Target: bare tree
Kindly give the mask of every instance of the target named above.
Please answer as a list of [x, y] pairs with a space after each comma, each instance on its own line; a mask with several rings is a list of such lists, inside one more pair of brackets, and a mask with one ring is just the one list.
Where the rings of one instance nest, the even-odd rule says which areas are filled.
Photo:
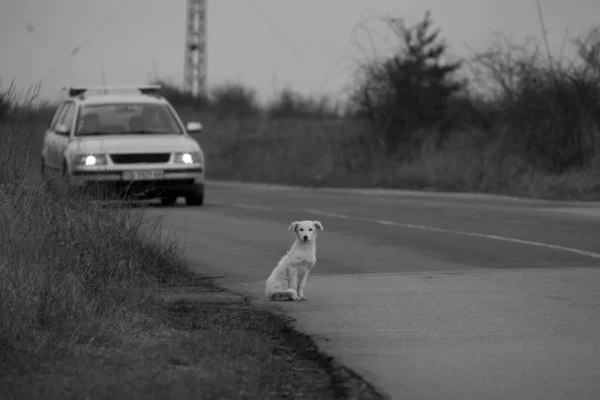
[[578, 38], [573, 41], [577, 48], [577, 53], [580, 59], [583, 63], [582, 72], [587, 76], [591, 76], [597, 79], [600, 79], [600, 26], [594, 26], [587, 33]]
[[528, 38], [521, 44], [517, 44], [501, 33], [495, 33], [495, 37], [488, 49], [482, 52], [477, 52], [472, 49], [473, 54], [469, 64], [475, 85], [479, 90], [497, 98], [508, 98], [514, 100], [518, 94], [519, 87], [525, 77], [529, 76], [532, 66], [539, 66], [542, 61], [539, 45], [534, 39]]

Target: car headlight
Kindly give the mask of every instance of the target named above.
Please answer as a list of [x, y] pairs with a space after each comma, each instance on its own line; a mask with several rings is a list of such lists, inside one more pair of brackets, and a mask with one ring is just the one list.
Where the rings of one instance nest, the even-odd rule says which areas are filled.
[[174, 163], [179, 164], [190, 164], [201, 163], [201, 159], [202, 157], [200, 152], [179, 152], [174, 154]]
[[107, 163], [107, 158], [105, 154], [79, 154], [74, 157], [74, 165], [79, 166], [84, 166], [88, 167], [106, 165]]

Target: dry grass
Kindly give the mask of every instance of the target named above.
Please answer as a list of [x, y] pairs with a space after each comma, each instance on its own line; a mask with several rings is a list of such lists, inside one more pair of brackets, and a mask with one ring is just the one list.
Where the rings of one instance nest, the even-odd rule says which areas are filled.
[[[15, 115], [9, 122], [0, 125], [0, 391], [5, 399], [190, 399], [245, 398], [250, 399], [289, 398], [320, 399], [352, 397], [381, 398], [372, 388], [319, 352], [309, 338], [294, 331], [282, 316], [253, 308], [245, 301], [232, 303], [215, 300], [209, 295], [221, 291], [209, 281], [188, 272], [176, 244], [160, 237], [158, 225], [149, 224], [140, 211], [107, 206], [85, 197], [70, 193], [55, 182], [43, 183], [37, 178], [41, 128], [45, 122], [24, 122]], [[196, 300], [171, 303], [161, 300], [163, 294], [175, 291], [198, 294]]]
[[435, 150], [427, 143], [412, 154], [411, 161], [399, 162], [384, 158], [372, 139], [367, 139], [369, 128], [351, 120], [326, 121], [294, 119], [271, 120], [258, 117], [240, 119], [230, 118], [217, 119], [209, 115], [187, 113], [187, 119], [200, 120], [205, 124], [205, 132], [195, 136], [207, 154], [209, 179], [235, 180], [311, 186], [358, 187], [373, 187], [439, 191], [492, 193], [534, 198], [590, 200], [600, 198], [600, 175], [596, 163], [585, 169], [553, 174], [536, 169], [496, 143], [475, 144], [470, 142], [479, 132], [457, 132], [452, 140], [441, 150]]

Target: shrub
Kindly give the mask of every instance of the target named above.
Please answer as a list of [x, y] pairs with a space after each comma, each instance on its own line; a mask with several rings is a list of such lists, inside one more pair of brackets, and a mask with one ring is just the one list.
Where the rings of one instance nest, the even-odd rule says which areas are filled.
[[[401, 20], [393, 24], [398, 37], [400, 49], [391, 57], [368, 62], [360, 67], [361, 77], [352, 95], [353, 108], [358, 115], [370, 121], [385, 147], [388, 155], [395, 155], [402, 159], [406, 159], [412, 150], [419, 148], [425, 139], [417, 132], [438, 132], [442, 133], [453, 126], [453, 116], [449, 111], [453, 97], [460, 92], [464, 85], [452, 75], [462, 66], [459, 62], [443, 62], [446, 55], [446, 45], [439, 37], [439, 30], [430, 32], [432, 25], [431, 14], [427, 12], [423, 20], [412, 27], [406, 27]], [[440, 135], [440, 145], [444, 138]]]

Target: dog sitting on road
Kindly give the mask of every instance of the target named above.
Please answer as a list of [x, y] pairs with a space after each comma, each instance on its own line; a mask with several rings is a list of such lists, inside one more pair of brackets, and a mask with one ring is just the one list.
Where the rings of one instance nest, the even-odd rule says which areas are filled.
[[324, 226], [318, 221], [294, 221], [289, 227], [289, 231], [296, 233], [296, 239], [287, 253], [283, 256], [266, 281], [265, 286], [265, 292], [268, 299], [273, 301], [280, 300], [308, 300], [304, 295], [304, 289], [306, 285], [309, 274], [316, 262], [316, 245], [317, 231], [322, 231]]

